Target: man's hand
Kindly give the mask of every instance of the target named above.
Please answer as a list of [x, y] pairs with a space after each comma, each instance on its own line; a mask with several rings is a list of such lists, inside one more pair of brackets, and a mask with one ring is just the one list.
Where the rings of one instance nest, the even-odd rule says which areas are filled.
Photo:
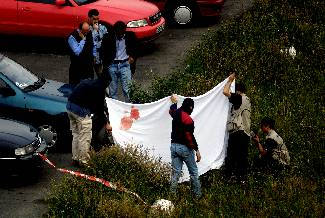
[[112, 132], [112, 126], [108, 123], [106, 123], [105, 128], [106, 130], [110, 132], [111, 130]]
[[79, 35], [82, 39], [85, 39], [85, 36], [80, 30]]
[[231, 73], [229, 77], [228, 78], [229, 81], [232, 82], [233, 82], [233, 81], [235, 78], [235, 73]]
[[129, 64], [133, 64], [134, 62], [134, 58], [130, 56], [128, 62], [129, 60]]
[[98, 23], [94, 23], [93, 26], [94, 30], [98, 31], [99, 27], [99, 24]]
[[177, 96], [174, 94], [173, 93], [170, 99], [173, 104], [177, 103], [178, 99], [177, 101]]
[[200, 162], [201, 158], [201, 155], [198, 149], [196, 152], [196, 158], [197, 158], [196, 162]]
[[255, 137], [252, 138], [255, 143], [259, 143], [260, 141], [259, 137], [256, 133]]

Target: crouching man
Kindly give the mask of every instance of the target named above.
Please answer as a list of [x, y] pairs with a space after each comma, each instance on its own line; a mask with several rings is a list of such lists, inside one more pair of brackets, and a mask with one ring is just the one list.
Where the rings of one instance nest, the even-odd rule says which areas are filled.
[[[111, 79], [108, 74], [102, 74], [98, 79], [94, 80], [89, 79], [81, 81], [74, 89], [70, 96], [69, 95], [67, 106], [66, 106], [69, 119], [70, 119], [70, 128], [72, 132], [73, 137], [72, 144], [72, 158], [73, 164], [77, 165], [81, 164], [83, 165], [87, 165], [89, 158], [89, 154], [92, 136], [92, 114], [101, 114], [106, 113], [106, 116], [103, 115], [103, 117], [108, 117], [108, 111], [106, 106], [105, 97], [105, 90], [110, 83]], [[108, 131], [111, 131], [111, 127], [107, 118], [105, 126]]]
[[262, 132], [266, 134], [265, 142], [263, 145], [260, 143], [260, 139], [257, 134], [253, 134], [252, 140], [254, 141], [258, 149], [260, 154], [259, 167], [266, 167], [272, 170], [280, 170], [289, 165], [290, 161], [289, 153], [287, 148], [283, 140], [277, 133], [274, 129], [275, 123], [274, 119], [269, 118], [265, 118], [261, 120], [261, 128]]

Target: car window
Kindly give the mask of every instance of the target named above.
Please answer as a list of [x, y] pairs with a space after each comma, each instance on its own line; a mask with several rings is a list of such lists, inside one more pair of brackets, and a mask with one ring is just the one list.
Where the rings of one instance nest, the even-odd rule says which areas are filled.
[[22, 89], [28, 86], [33, 84], [38, 81], [38, 77], [33, 74], [22, 66], [10, 59], [4, 56], [0, 57], [0, 73], [2, 73], [18, 87]]
[[17, 1], [30, 2], [40, 3], [49, 4], [55, 4], [55, 0], [19, 0]]

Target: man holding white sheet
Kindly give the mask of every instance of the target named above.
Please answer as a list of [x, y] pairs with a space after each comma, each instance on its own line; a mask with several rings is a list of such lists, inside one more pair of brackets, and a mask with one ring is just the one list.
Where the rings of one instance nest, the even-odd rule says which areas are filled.
[[[196, 198], [200, 198], [202, 194], [201, 193], [201, 186], [200, 184], [198, 170], [196, 162], [199, 162], [201, 159], [201, 155], [198, 148], [198, 145], [194, 136], [194, 121], [190, 116], [194, 108], [194, 103], [193, 99], [189, 98], [184, 99], [181, 107], [177, 110], [177, 99], [175, 95], [172, 95], [171, 100], [173, 104], [172, 104], [170, 108], [169, 113], [173, 119], [172, 123], [171, 144], [170, 150], [171, 150], [172, 167], [171, 190], [172, 193], [176, 193], [177, 185], [182, 171], [183, 161], [186, 164], [189, 172], [192, 188]], [[196, 155], [197, 161], [195, 161], [194, 151]]]

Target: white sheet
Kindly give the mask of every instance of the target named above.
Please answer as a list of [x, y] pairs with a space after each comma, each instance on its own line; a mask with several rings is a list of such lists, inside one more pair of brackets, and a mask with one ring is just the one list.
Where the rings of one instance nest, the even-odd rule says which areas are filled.
[[[171, 163], [170, 150], [172, 119], [169, 114], [169, 109], [171, 104], [170, 97], [166, 97], [158, 101], [144, 104], [134, 104], [126, 103], [108, 98], [106, 99], [109, 112], [110, 120], [113, 130], [113, 136], [115, 141], [122, 146], [129, 144], [135, 144], [142, 145], [144, 149], [148, 150], [150, 154], [156, 157], [162, 158], [162, 161]], [[227, 97], [223, 96], [223, 88], [228, 78], [211, 90], [201, 96], [193, 97], [194, 103], [194, 110], [191, 116], [195, 123], [195, 130], [194, 134], [197, 140], [202, 157], [201, 162], [198, 163], [199, 175], [201, 175], [212, 169], [217, 169], [222, 165], [225, 157], [228, 136], [226, 130], [226, 124], [230, 105]], [[130, 129], [121, 128], [121, 119], [124, 117], [130, 117], [131, 106], [133, 110], [138, 109], [140, 118], [134, 119], [127, 118], [123, 119], [133, 122]], [[189, 175], [184, 163], [183, 171], [183, 175], [180, 182], [189, 180]], [[178, 95], [178, 107], [180, 107], [185, 97]], [[234, 91], [234, 82], [231, 87]]]

